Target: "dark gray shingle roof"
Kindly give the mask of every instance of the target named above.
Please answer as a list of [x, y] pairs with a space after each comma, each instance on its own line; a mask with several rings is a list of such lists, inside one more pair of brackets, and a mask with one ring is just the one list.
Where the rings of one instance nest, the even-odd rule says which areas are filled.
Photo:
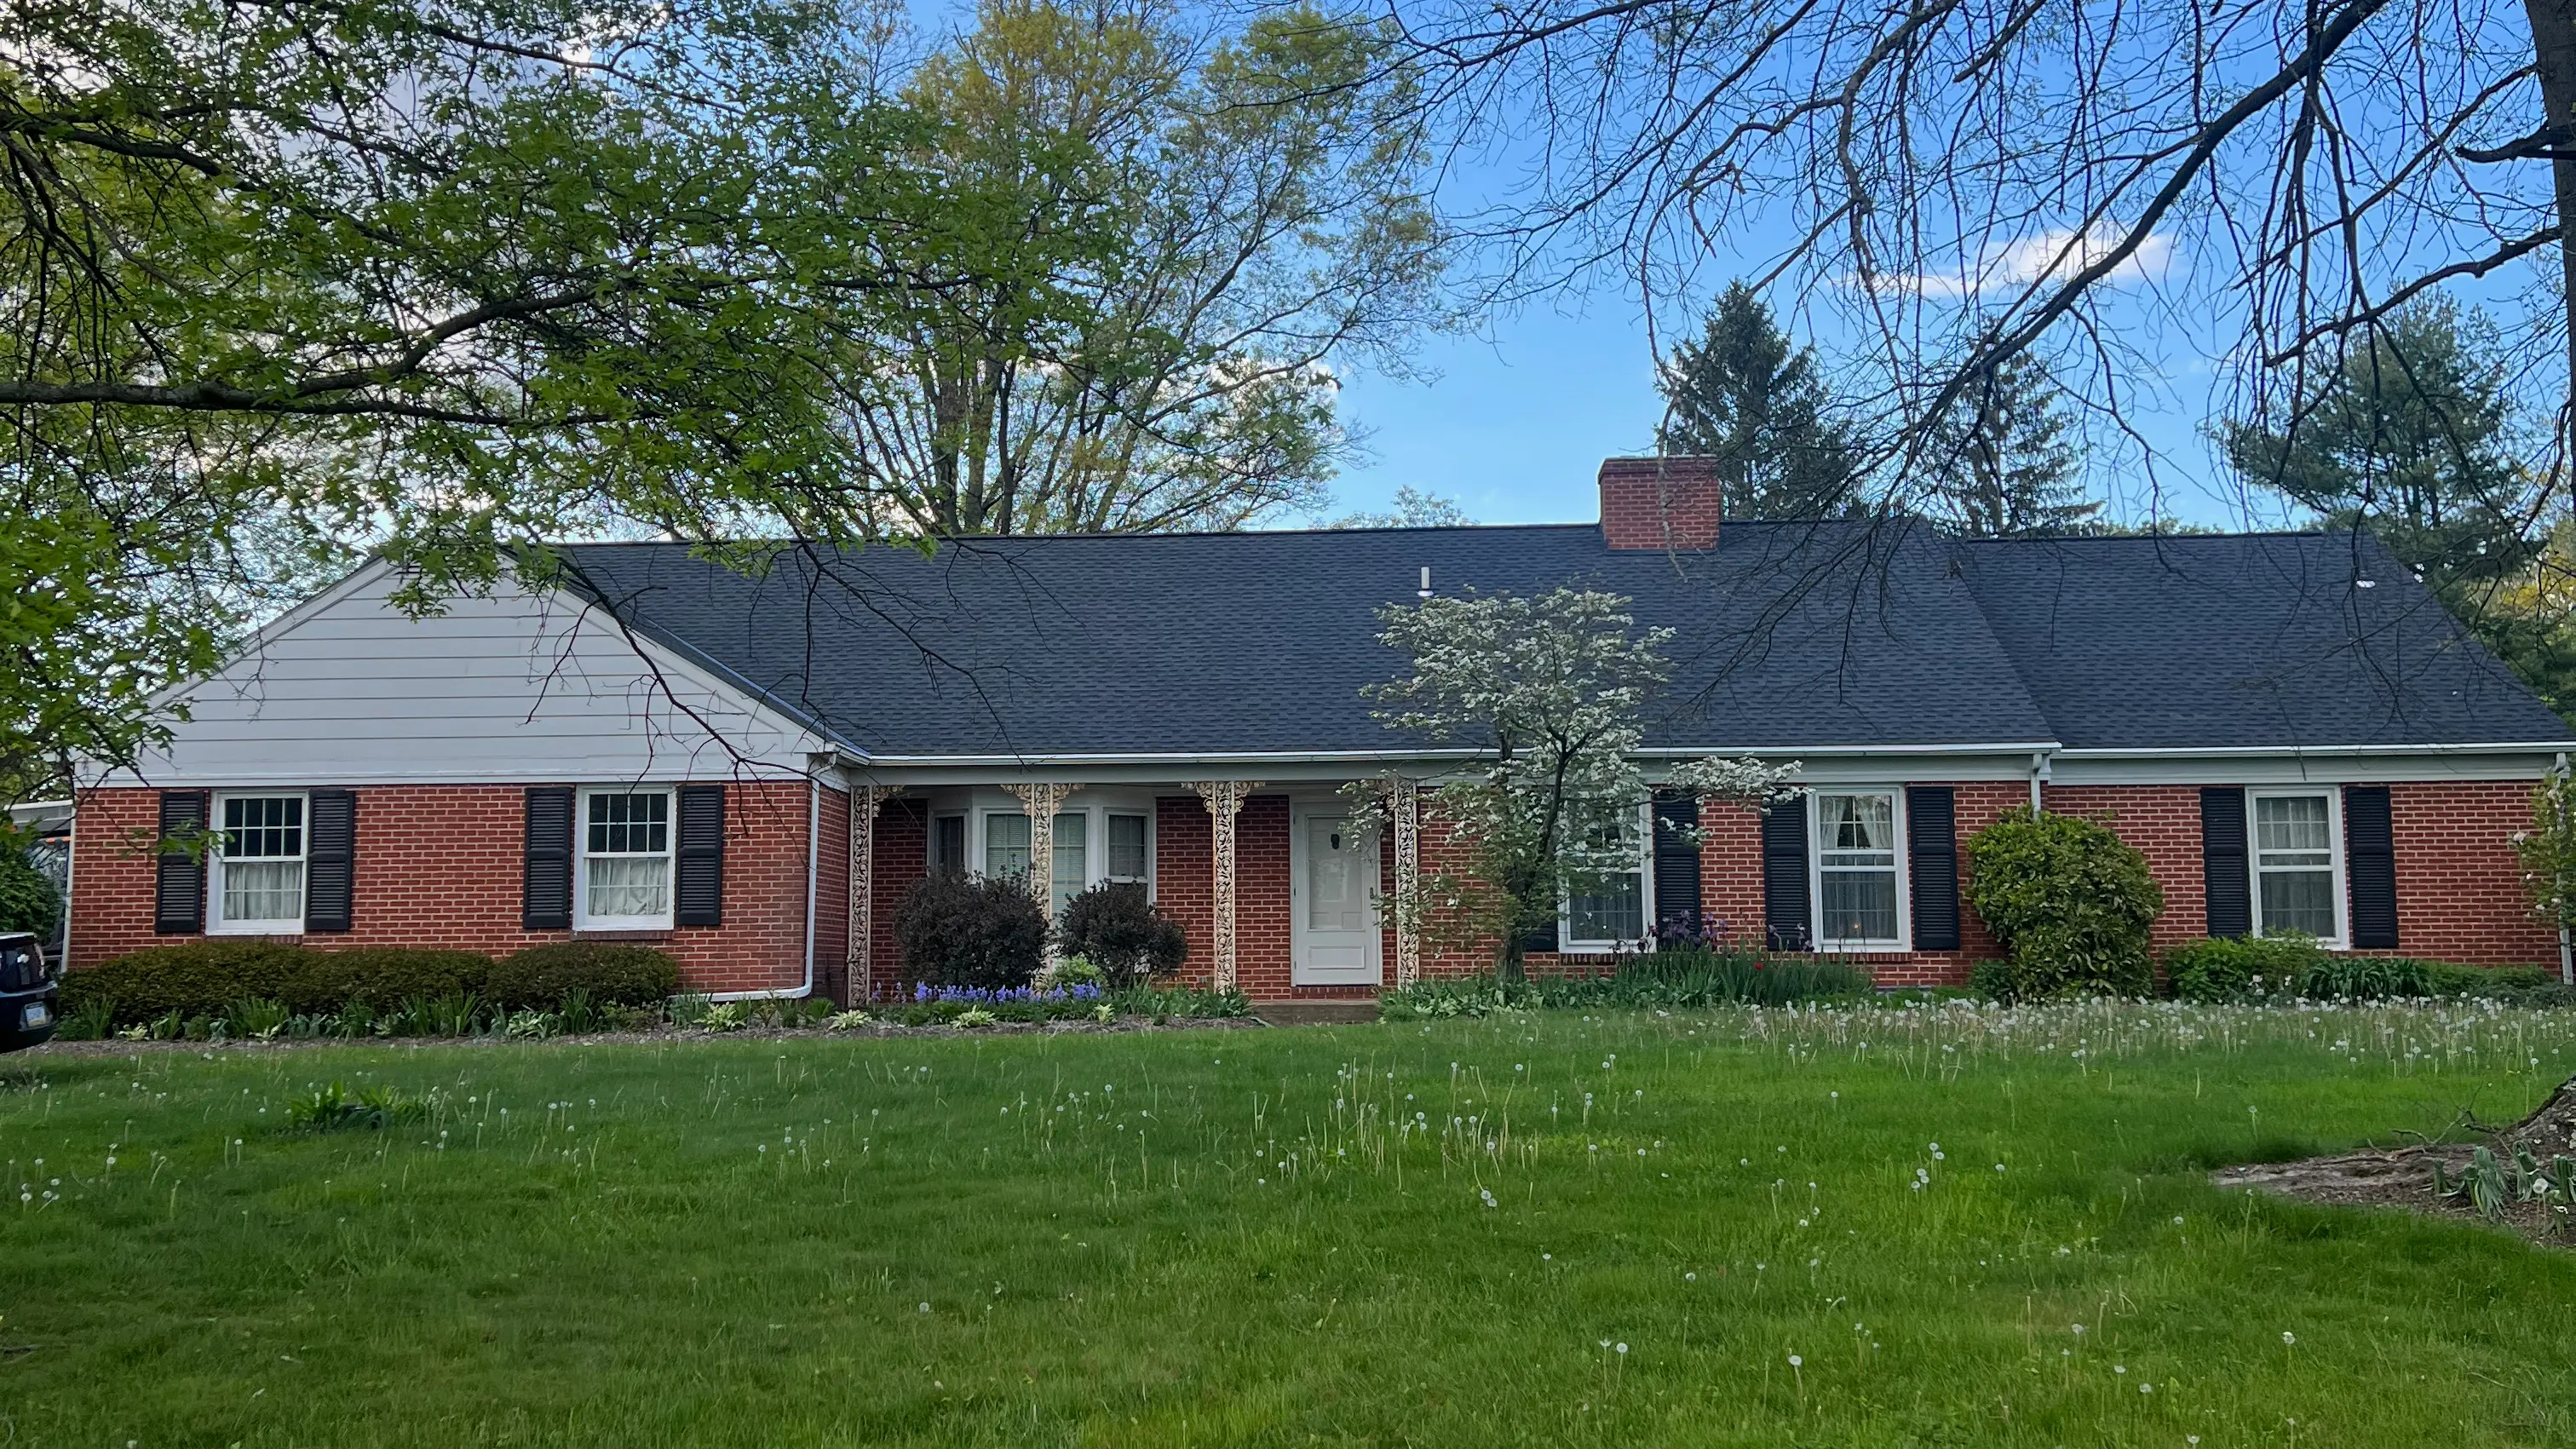
[[[1632, 596], [1641, 621], [1675, 628], [1675, 680], [1648, 743], [1717, 749], [1940, 744], [2219, 746], [2543, 740], [2568, 733], [2381, 553], [2324, 535], [1955, 544], [1917, 525], [1728, 523], [1714, 553], [1689, 559], [1608, 549], [1593, 525], [966, 540], [927, 558], [898, 548], [789, 552], [758, 577], [700, 560], [678, 545], [584, 545], [569, 551], [581, 576], [647, 631], [682, 646], [873, 756], [1223, 753], [1376, 751], [1410, 744], [1372, 720], [1359, 688], [1394, 676], [1401, 661], [1375, 641], [1377, 607], [1412, 602], [1423, 566], [1441, 592], [1597, 586]], [[2380, 581], [2371, 591], [2351, 589], [2355, 558]]]

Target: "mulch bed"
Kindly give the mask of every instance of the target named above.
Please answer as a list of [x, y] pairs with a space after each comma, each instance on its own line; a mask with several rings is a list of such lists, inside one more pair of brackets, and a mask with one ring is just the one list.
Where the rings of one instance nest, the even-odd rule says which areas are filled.
[[858, 1040], [891, 1037], [951, 1037], [1120, 1033], [1144, 1031], [1261, 1029], [1267, 1025], [1256, 1017], [1193, 1018], [1175, 1017], [1158, 1022], [1149, 1017], [1129, 1016], [1112, 1021], [1003, 1022], [970, 1030], [948, 1025], [909, 1026], [881, 1020], [860, 1028], [835, 1032], [816, 1027], [792, 1028], [749, 1026], [723, 1033], [677, 1028], [651, 1032], [615, 1032], [559, 1035], [547, 1038], [457, 1037], [282, 1038], [265, 1042], [253, 1040], [158, 1040], [50, 1041], [12, 1056], [9, 1061], [49, 1057], [120, 1056], [143, 1052], [271, 1051], [352, 1046], [400, 1047], [543, 1046], [741, 1041]]
[[[2432, 1184], [2437, 1162], [2449, 1180], [2456, 1181], [2479, 1144], [2508, 1159], [2515, 1148], [2526, 1147], [2545, 1165], [2556, 1154], [2576, 1155], [2576, 1081], [2570, 1081], [2525, 1120], [2499, 1131], [2481, 1134], [2485, 1141], [2431, 1142], [2388, 1150], [2373, 1150], [2295, 1161], [2230, 1167], [2211, 1173], [2211, 1181], [2219, 1187], [2253, 1189], [2315, 1203], [2391, 1207], [2471, 1221], [2483, 1221], [2465, 1198], [2437, 1197]], [[2563, 1246], [2574, 1244], [2567, 1216], [2549, 1204], [2508, 1205], [2502, 1223], [2537, 1241]]]

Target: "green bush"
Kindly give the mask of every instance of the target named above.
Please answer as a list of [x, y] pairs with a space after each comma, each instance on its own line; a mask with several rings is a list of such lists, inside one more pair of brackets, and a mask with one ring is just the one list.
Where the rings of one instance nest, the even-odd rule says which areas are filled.
[[482, 994], [494, 963], [488, 956], [474, 951], [392, 947], [352, 947], [343, 949], [310, 951], [311, 968], [323, 999], [315, 1005], [297, 1005], [300, 1010], [339, 1010], [354, 1001], [382, 1009], [410, 1000]]
[[1084, 958], [1100, 969], [1110, 986], [1120, 988], [1177, 972], [1186, 957], [1187, 943], [1182, 926], [1154, 910], [1141, 883], [1111, 881], [1072, 896], [1061, 912], [1057, 928], [1058, 947], [1064, 955]]
[[942, 871], [927, 877], [906, 897], [896, 913], [893, 930], [911, 979], [933, 985], [997, 989], [1029, 986], [1039, 966], [1047, 935], [1046, 919], [1024, 883], [1014, 878], [994, 878]]
[[1983, 973], [1989, 990], [2000, 1000], [2029, 1000], [2092, 992], [2132, 996], [2151, 995], [2153, 984], [2148, 931], [2162, 908], [2162, 896], [2142, 856], [2102, 824], [2072, 816], [2034, 813], [2023, 807], [1977, 833], [1968, 843], [1970, 905], [2007, 951], [2006, 963]]
[[233, 1001], [254, 997], [282, 1002], [295, 1011], [326, 1011], [334, 1005], [312, 968], [313, 953], [291, 945], [246, 941], [203, 941], [141, 950], [69, 973], [62, 986], [62, 1009], [66, 1014], [97, 1011], [97, 1003], [109, 1003], [113, 1021], [119, 1026], [152, 1021], [175, 1013], [181, 1019], [218, 1015]]
[[500, 1008], [556, 1010], [575, 992], [580, 992], [590, 1007], [639, 1006], [660, 1002], [677, 991], [679, 975], [676, 963], [665, 953], [647, 946], [611, 942], [569, 941], [531, 947], [490, 965], [483, 993]]
[[1864, 970], [1843, 960], [1802, 956], [1772, 957], [1756, 951], [1693, 945], [1624, 958], [1611, 974], [1542, 975], [1507, 983], [1489, 975], [1431, 980], [1381, 996], [1381, 1015], [1391, 1021], [1482, 1015], [1495, 1010], [1653, 1010], [1698, 1009], [1731, 1004], [1775, 1005], [1865, 995], [1874, 989], [1874, 979]]
[[2290, 936], [2270, 938], [2211, 938], [2177, 947], [2165, 956], [2165, 969], [2178, 998], [2201, 1003], [2235, 1002], [2304, 990], [2308, 974], [2329, 959], [2311, 938]]
[[51, 878], [37, 868], [23, 847], [23, 839], [0, 821], [0, 933], [28, 931], [47, 941], [52, 940], [60, 921], [61, 898]]

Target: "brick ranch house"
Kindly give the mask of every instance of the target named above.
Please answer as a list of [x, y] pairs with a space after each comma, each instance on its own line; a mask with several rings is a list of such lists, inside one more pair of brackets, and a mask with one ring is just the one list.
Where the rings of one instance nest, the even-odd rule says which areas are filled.
[[[1188, 975], [1267, 999], [1346, 996], [1486, 963], [1381, 929], [1368, 897], [1443, 848], [1411, 788], [1387, 786], [1396, 827], [1377, 850], [1349, 827], [1349, 781], [1436, 778], [1457, 756], [1388, 733], [1359, 694], [1402, 666], [1375, 638], [1374, 609], [1436, 591], [1603, 587], [1632, 597], [1641, 622], [1675, 628], [1673, 703], [1648, 734], [1648, 764], [1716, 752], [1801, 761], [1802, 798], [1766, 811], [1711, 806], [1699, 847], [1666, 828], [1693, 807], [1640, 801], [1640, 868], [1623, 888], [1569, 903], [1536, 965], [1607, 957], [1661, 921], [1695, 917], [1757, 939], [1861, 957], [1885, 984], [1955, 983], [1996, 946], [1961, 900], [1962, 842], [2005, 810], [2032, 802], [2105, 820], [2147, 856], [2166, 896], [2158, 949], [2201, 936], [2304, 930], [2340, 948], [2495, 964], [2551, 961], [2556, 943], [2523, 902], [2509, 840], [2571, 735], [2372, 540], [2333, 533], [1960, 542], [1917, 523], [1720, 523], [1704, 463], [1615, 459], [1602, 465], [1600, 525], [957, 540], [935, 554], [789, 552], [756, 577], [662, 544], [579, 546], [565, 586], [505, 588], [415, 620], [388, 606], [392, 571], [371, 565], [263, 630], [225, 671], [186, 690], [187, 717], [143, 771], [88, 781], [74, 827], [69, 953], [73, 967], [156, 943], [229, 935], [503, 951], [574, 936], [653, 941], [680, 959], [689, 988], [721, 996], [889, 993], [907, 979], [889, 924], [906, 891], [935, 868], [1030, 874], [1051, 904], [1099, 880], [1141, 881], [1189, 933]], [[157, 849], [167, 833], [208, 825], [226, 842], [209, 860]]]

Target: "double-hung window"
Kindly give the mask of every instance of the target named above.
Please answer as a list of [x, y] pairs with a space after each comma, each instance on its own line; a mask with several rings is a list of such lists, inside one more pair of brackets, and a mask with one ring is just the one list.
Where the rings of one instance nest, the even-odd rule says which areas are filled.
[[966, 833], [967, 818], [960, 814], [936, 816], [932, 822], [931, 841], [932, 853], [931, 864], [934, 871], [941, 873], [958, 873], [967, 870]]
[[305, 795], [228, 795], [219, 798], [217, 820], [219, 833], [214, 868], [213, 910], [207, 926], [211, 932], [290, 933], [303, 931], [307, 837]]
[[1905, 944], [1897, 792], [1888, 790], [1814, 792], [1817, 940], [1822, 950], [1902, 949]]
[[[1090, 884], [1088, 814], [1068, 811], [1054, 816], [1052, 848], [1048, 879], [1054, 907], [1058, 909]], [[985, 843], [985, 875], [995, 878], [1027, 878], [1034, 868], [1031, 820], [1025, 813], [991, 812], [984, 815]]]
[[1566, 894], [1560, 921], [1560, 948], [1569, 952], [1613, 950], [1636, 947], [1646, 935], [1648, 901], [1645, 845], [1651, 825], [1644, 806], [1613, 821], [1595, 826], [1586, 834], [1586, 854], [1599, 858], [1614, 856], [1629, 862], [1628, 868], [1600, 872]]
[[1076, 812], [1059, 814], [1054, 817], [1052, 849], [1053, 855], [1051, 877], [1052, 911], [1061, 912], [1069, 900], [1089, 886], [1088, 814]]
[[2331, 944], [2342, 940], [2340, 838], [2336, 792], [2331, 790], [2248, 791], [2255, 892], [2256, 935], [2306, 935]]
[[1151, 820], [1145, 815], [1110, 813], [1105, 816], [1106, 844], [1105, 878], [1111, 882], [1147, 884], [1150, 869], [1149, 846]]
[[668, 929], [672, 924], [672, 840], [670, 791], [585, 791], [584, 795], [578, 927], [585, 929]]
[[1013, 813], [989, 813], [984, 818], [985, 832], [984, 875], [997, 879], [1025, 877], [1030, 870], [1032, 849], [1030, 821], [1026, 815]]

